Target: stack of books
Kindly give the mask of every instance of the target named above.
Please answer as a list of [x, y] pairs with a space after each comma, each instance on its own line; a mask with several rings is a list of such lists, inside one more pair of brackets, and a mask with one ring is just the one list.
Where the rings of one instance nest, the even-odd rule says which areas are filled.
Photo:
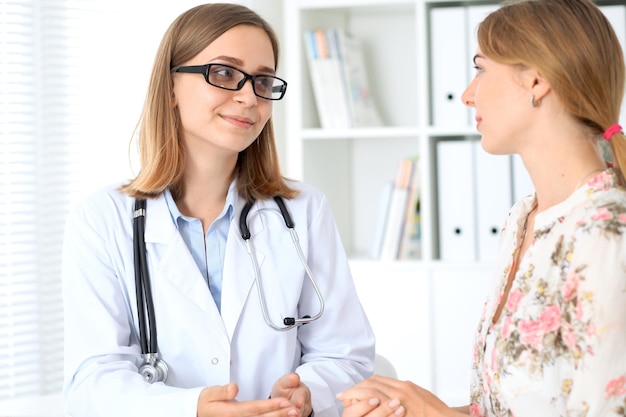
[[351, 36], [341, 29], [317, 29], [304, 32], [310, 76], [321, 126], [328, 129], [378, 126], [382, 124], [379, 112], [372, 97], [369, 86], [362, 42]]
[[383, 260], [412, 259], [421, 259], [420, 195], [419, 182], [419, 167], [417, 158], [407, 158], [399, 162], [396, 173], [395, 180], [387, 182], [380, 193], [378, 210], [370, 248], [370, 258]]

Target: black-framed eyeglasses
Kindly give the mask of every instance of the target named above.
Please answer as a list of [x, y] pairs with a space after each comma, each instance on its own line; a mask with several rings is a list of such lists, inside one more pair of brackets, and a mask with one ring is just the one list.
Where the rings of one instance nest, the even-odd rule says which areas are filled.
[[224, 89], [234, 91], [242, 89], [247, 80], [251, 80], [253, 88], [254, 94], [259, 97], [270, 100], [279, 100], [283, 98], [287, 88], [287, 82], [280, 78], [273, 76], [261, 74], [257, 75], [250, 75], [236, 68], [222, 64], [211, 63], [205, 65], [183, 66], [173, 68], [170, 72], [193, 73], [203, 74], [207, 83], [213, 86]]

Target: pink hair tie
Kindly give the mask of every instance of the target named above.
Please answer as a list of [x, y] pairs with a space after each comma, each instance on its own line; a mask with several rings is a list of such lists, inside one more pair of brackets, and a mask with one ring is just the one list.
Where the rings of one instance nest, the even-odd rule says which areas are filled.
[[606, 130], [603, 134], [604, 138], [608, 141], [610, 141], [610, 140], [614, 134], [623, 132], [622, 131], [622, 127], [618, 124], [614, 124], [607, 128]]

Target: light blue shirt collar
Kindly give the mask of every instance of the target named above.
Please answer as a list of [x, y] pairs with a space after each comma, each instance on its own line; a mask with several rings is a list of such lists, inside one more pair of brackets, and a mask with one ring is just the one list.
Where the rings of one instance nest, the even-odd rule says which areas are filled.
[[[180, 219], [184, 219], [188, 221], [193, 218], [182, 214], [176, 204], [169, 188], [163, 192], [166, 203], [172, 219], [172, 220], [179, 230], [179, 223]], [[222, 211], [215, 220], [222, 218], [228, 211], [229, 215], [229, 220], [232, 220], [234, 209], [236, 194], [236, 180], [233, 180], [230, 185], [227, 194], [225, 205]]]

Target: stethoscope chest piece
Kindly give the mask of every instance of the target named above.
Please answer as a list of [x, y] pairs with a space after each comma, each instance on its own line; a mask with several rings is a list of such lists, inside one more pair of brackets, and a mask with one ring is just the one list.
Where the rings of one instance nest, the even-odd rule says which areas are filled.
[[158, 359], [158, 354], [149, 353], [144, 355], [145, 359], [143, 364], [139, 370], [139, 374], [143, 377], [144, 381], [150, 383], [160, 382], [164, 382], [168, 379], [169, 371], [167, 364], [162, 360]]

